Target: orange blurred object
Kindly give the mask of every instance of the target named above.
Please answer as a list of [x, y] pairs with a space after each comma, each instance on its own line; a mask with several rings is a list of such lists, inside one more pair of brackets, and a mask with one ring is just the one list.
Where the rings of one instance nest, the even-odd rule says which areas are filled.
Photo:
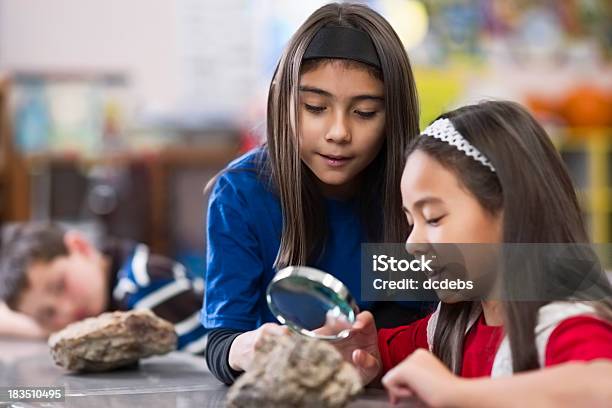
[[559, 108], [562, 115], [566, 120], [568, 125], [574, 127], [603, 127], [612, 126], [612, 98], [602, 89], [592, 86], [585, 85], [577, 87], [571, 90], [561, 102]]
[[526, 95], [525, 101], [528, 108], [540, 123], [557, 123], [564, 120], [560, 116], [560, 112], [559, 102], [557, 99], [549, 98], [534, 94]]

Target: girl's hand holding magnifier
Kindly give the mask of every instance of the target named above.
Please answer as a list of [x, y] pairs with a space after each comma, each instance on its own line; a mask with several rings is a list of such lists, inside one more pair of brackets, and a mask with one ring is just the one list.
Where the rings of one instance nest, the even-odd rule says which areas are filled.
[[343, 356], [345, 360], [350, 362], [356, 367], [359, 372], [364, 385], [376, 382], [381, 373], [382, 365], [378, 344], [377, 330], [373, 316], [370, 312], [365, 311], [358, 314], [354, 323], [351, 328], [347, 338], [336, 341], [332, 343]]

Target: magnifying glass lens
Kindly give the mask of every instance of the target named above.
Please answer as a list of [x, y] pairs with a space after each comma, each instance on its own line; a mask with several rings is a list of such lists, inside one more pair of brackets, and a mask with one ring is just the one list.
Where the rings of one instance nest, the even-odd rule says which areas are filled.
[[278, 273], [268, 287], [267, 296], [268, 304], [272, 312], [281, 323], [285, 324], [295, 331], [309, 337], [332, 340], [347, 337], [352, 324], [355, 320], [357, 309], [355, 302], [344, 285], [333, 276], [313, 268], [303, 267], [287, 267]]

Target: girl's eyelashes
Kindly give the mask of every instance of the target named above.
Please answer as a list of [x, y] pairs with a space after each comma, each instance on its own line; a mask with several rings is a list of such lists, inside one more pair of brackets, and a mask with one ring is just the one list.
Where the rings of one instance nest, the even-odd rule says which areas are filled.
[[437, 226], [442, 219], [444, 218], [444, 215], [434, 218], [428, 219], [426, 219], [426, 223], [429, 225], [433, 226]]
[[[304, 103], [304, 108], [309, 112], [315, 114], [319, 114], [327, 110], [327, 106], [311, 105], [313, 104]], [[356, 110], [352, 111], [361, 119], [370, 119], [377, 115], [379, 111], [369, 111]]]
[[355, 110], [354, 112], [359, 116], [364, 119], [369, 119], [374, 117], [378, 112], [379, 111], [363, 111]]
[[312, 105], [305, 103], [304, 102], [304, 106], [306, 110], [312, 113], [316, 114], [321, 113], [326, 110], [326, 107], [324, 106], [320, 106]]

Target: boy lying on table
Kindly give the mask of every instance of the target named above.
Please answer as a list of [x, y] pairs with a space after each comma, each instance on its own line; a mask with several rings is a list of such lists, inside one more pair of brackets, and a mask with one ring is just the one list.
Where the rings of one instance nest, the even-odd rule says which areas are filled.
[[[0, 313], [7, 317], [0, 319], [0, 333], [23, 335], [31, 337], [61, 329], [71, 323], [109, 311], [137, 309], [143, 308], [152, 310], [158, 316], [174, 323], [178, 338], [178, 349], [200, 355], [205, 347], [205, 331], [198, 319], [203, 297], [203, 284], [201, 279], [191, 279], [183, 265], [160, 255], [150, 254], [148, 246], [123, 240], [109, 240], [97, 248], [83, 235], [76, 231], [67, 231], [54, 224], [33, 222], [12, 226], [4, 232], [0, 262], [0, 302], [4, 302], [14, 313], [0, 309]], [[26, 320], [24, 314], [36, 322], [40, 329]], [[23, 329], [32, 328], [33, 333], [24, 333]]]

